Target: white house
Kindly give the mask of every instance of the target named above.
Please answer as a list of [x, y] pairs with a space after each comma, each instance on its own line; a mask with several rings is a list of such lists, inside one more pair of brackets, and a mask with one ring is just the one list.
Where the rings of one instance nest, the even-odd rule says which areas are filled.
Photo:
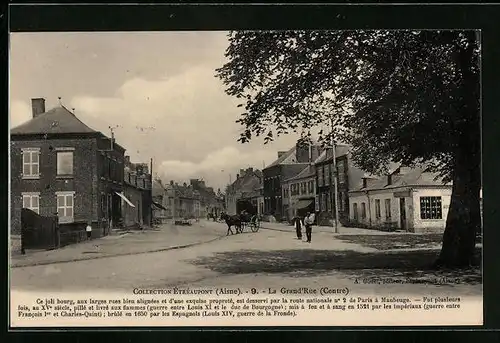
[[431, 173], [420, 167], [412, 168], [400, 167], [386, 176], [377, 178], [368, 176], [364, 178], [362, 184], [354, 190], [349, 192], [350, 213], [349, 217], [352, 225], [384, 230], [401, 230], [411, 232], [440, 232], [444, 231], [451, 198], [452, 188], [451, 183], [445, 184], [436, 174]]

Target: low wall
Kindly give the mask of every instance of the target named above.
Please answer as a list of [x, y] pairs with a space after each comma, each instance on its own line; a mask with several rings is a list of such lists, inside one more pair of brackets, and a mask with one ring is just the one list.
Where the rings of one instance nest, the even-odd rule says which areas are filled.
[[[87, 222], [77, 222], [75, 223], [59, 224], [60, 246], [66, 246], [72, 244], [76, 244], [83, 241], [87, 241], [87, 235], [86, 230]], [[98, 221], [92, 223], [92, 228], [91, 239], [99, 238], [103, 236], [103, 230], [99, 226]]]

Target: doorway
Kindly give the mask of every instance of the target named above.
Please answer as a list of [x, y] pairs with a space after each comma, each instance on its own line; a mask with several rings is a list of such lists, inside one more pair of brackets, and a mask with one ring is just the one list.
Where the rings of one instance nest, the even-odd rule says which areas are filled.
[[406, 231], [407, 227], [406, 222], [406, 211], [405, 198], [400, 198], [400, 223], [401, 229]]

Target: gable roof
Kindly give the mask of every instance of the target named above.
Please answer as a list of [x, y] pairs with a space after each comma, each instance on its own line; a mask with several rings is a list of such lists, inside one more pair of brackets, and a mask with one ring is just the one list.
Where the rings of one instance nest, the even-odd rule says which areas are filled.
[[[330, 147], [326, 147], [316, 161], [314, 161], [315, 164], [318, 163], [330, 161], [334, 158], [331, 155], [332, 148]], [[350, 150], [350, 146], [345, 144], [337, 144], [335, 149], [336, 155], [337, 158], [348, 154]]]
[[262, 171], [257, 169], [253, 169], [251, 170], [247, 169], [244, 174], [243, 174], [232, 183], [228, 186], [229, 191], [234, 191], [238, 189], [247, 188], [250, 184], [253, 188], [255, 184], [259, 184], [263, 177], [263, 175]]
[[85, 124], [75, 116], [76, 115], [63, 106], [59, 106], [41, 114], [25, 123], [11, 129], [11, 135], [45, 134], [79, 133], [97, 133], [97, 132]]
[[292, 161], [293, 157], [295, 156], [296, 150], [296, 146], [294, 146], [280, 157], [272, 163], [265, 168], [265, 169], [282, 164], [287, 163], [292, 163], [295, 161]]
[[316, 173], [315, 169], [313, 165], [308, 165], [300, 172], [297, 175], [290, 178], [284, 181], [286, 182], [312, 177], [316, 175]]
[[423, 187], [428, 186], [448, 186], [452, 183], [443, 183], [443, 179], [436, 173], [426, 172], [424, 167], [415, 167], [402, 174], [395, 172], [392, 176], [391, 184], [389, 186], [387, 176], [375, 178], [367, 179], [367, 187], [363, 189], [363, 184], [358, 185], [353, 191], [379, 190], [397, 188], [406, 186], [411, 187], [419, 186]]

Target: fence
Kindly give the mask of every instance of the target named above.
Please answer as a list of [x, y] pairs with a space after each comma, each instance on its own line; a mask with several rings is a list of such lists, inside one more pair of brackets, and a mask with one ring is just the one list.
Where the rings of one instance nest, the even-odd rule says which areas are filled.
[[42, 216], [31, 210], [24, 208], [21, 211], [21, 253], [24, 254], [26, 249], [44, 249], [48, 250], [58, 248], [60, 244], [59, 237], [59, 231], [58, 218], [55, 216]]

